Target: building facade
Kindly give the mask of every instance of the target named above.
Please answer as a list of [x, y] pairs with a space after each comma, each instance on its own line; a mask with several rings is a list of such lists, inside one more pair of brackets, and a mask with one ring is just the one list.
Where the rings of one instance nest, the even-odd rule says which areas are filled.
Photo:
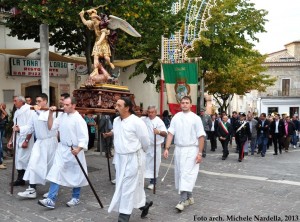
[[285, 113], [291, 116], [299, 114], [300, 102], [300, 41], [293, 41], [293, 42], [286, 44], [284, 50], [279, 51], [269, 54], [264, 64], [263, 65], [268, 67], [268, 70], [264, 73], [276, 78], [277, 79], [274, 85], [267, 88], [266, 92], [262, 92], [258, 93], [257, 106], [259, 113], [268, 113], [266, 114], [278, 113], [280, 114]]

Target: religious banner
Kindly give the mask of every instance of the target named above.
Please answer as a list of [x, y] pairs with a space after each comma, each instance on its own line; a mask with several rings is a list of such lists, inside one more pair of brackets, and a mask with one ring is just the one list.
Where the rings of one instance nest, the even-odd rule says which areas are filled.
[[170, 112], [174, 115], [181, 110], [180, 105], [180, 101], [183, 96], [190, 96], [192, 100], [192, 111], [196, 113], [197, 101], [197, 94], [198, 72], [198, 68], [197, 63], [176, 63], [174, 64], [163, 64], [163, 69], [165, 82], [166, 86], [168, 103]]
[[[33, 77], [37, 77], [41, 76], [41, 60], [22, 58], [10, 58], [10, 71], [12, 76], [25, 76], [29, 77], [29, 76]], [[52, 77], [68, 77], [68, 63], [59, 61], [49, 61], [49, 76]]]

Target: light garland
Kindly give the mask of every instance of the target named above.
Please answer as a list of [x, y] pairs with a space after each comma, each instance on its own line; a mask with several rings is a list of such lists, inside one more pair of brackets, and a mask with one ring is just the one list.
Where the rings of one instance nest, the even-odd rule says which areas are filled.
[[184, 29], [183, 37], [180, 33], [180, 31], [176, 32], [168, 39], [163, 37], [163, 44], [162, 51], [163, 49], [162, 57], [162, 61], [169, 61], [166, 63], [172, 63], [185, 62], [189, 59], [187, 55], [189, 51], [194, 50], [194, 42], [200, 40], [202, 31], [208, 30], [207, 26], [207, 22], [211, 17], [210, 11], [212, 7], [216, 5], [216, 0], [188, 0], [180, 1], [180, 0], [174, 4], [172, 8], [172, 12], [176, 14], [181, 9], [184, 7], [188, 7], [185, 18]]

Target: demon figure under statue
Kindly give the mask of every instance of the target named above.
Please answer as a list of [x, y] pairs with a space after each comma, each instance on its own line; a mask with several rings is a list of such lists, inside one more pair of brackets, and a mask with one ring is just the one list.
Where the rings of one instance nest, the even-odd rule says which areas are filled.
[[[92, 51], [93, 61], [93, 66], [94, 70], [90, 75], [88, 82], [102, 83], [106, 83], [113, 78], [105, 68], [105, 63], [110, 66], [111, 70], [115, 68], [111, 60], [111, 52], [116, 40], [117, 34], [115, 30], [119, 28], [131, 35], [135, 37], [141, 37], [141, 35], [127, 22], [115, 16], [111, 15], [102, 14], [98, 15], [96, 9], [94, 8], [86, 11], [82, 10], [79, 14], [83, 24], [87, 26], [90, 30], [94, 30], [96, 36], [94, 46]], [[89, 20], [86, 20], [84, 16], [85, 12], [89, 15]]]

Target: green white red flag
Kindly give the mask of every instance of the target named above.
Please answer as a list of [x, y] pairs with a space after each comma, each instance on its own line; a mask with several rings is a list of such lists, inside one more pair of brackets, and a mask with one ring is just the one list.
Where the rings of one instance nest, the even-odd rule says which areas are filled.
[[178, 112], [181, 111], [180, 106], [180, 99], [184, 96], [190, 96], [192, 100], [192, 111], [196, 113], [197, 101], [197, 94], [198, 72], [198, 68], [197, 63], [177, 63], [175, 64], [163, 64], [163, 70], [166, 87], [168, 103], [170, 112], [174, 115]]

